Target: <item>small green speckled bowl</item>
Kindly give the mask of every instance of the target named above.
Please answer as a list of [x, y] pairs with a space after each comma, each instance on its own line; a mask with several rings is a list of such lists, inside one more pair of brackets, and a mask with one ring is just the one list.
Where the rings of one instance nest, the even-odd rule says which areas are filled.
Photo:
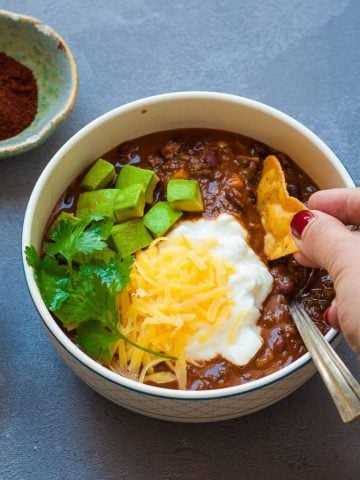
[[29, 150], [43, 143], [54, 131], [57, 125], [65, 119], [74, 106], [78, 90], [78, 80], [77, 67], [71, 52], [65, 42], [57, 33], [37, 19], [2, 10], [0, 10], [0, 51], [20, 62], [31, 69], [37, 81], [38, 91], [38, 111], [31, 125], [15, 136], [0, 142], [0, 158], [19, 154]]

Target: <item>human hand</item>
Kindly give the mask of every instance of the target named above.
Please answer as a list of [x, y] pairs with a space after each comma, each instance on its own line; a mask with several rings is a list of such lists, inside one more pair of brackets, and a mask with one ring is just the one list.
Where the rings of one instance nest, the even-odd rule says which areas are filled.
[[341, 329], [345, 337], [354, 351], [360, 356], [360, 232], [350, 230], [344, 225], [360, 225], [360, 188], [341, 188], [337, 189], [318, 191], [310, 197], [308, 206], [310, 210], [304, 210], [297, 213], [292, 220], [291, 225], [294, 239], [300, 251], [294, 255], [296, 260], [303, 265], [311, 267], [324, 267], [333, 279], [336, 296], [330, 307], [324, 314], [325, 319], [333, 328]]

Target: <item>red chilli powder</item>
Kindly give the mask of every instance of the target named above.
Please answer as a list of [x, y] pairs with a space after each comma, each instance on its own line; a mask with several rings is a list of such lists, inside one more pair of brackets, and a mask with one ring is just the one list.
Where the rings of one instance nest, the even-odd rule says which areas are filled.
[[8, 56], [4, 53], [0, 51], [0, 141], [10, 138], [18, 134], [32, 123], [37, 111], [38, 99], [38, 90], [35, 78], [32, 71], [27, 67]]

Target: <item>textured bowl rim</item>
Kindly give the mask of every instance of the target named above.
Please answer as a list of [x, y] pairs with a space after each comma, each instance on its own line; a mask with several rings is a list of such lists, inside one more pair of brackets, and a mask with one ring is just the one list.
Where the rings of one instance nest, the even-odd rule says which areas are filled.
[[61, 46], [70, 65], [72, 87], [67, 101], [51, 120], [38, 131], [21, 142], [6, 146], [2, 146], [3, 142], [9, 141], [12, 138], [16, 139], [16, 135], [0, 142], [0, 158], [4, 158], [23, 153], [33, 148], [47, 139], [52, 132], [54, 126], [62, 122], [67, 116], [73, 108], [77, 98], [79, 86], [78, 69], [76, 62], [69, 47], [63, 38], [53, 29], [38, 19], [34, 17], [0, 9], [0, 18], [9, 18], [15, 22], [28, 23], [34, 25], [39, 32], [45, 36], [52, 36]]
[[[308, 352], [287, 366], [262, 378], [240, 385], [213, 390], [196, 391], [180, 390], [172, 390], [140, 383], [111, 371], [88, 356], [75, 345], [66, 335], [57, 324], [44, 303], [35, 282], [32, 270], [27, 264], [24, 252], [25, 246], [30, 245], [30, 236], [33, 214], [44, 184], [46, 183], [54, 168], [77, 141], [96, 129], [104, 122], [129, 110], [142, 109], [154, 103], [185, 99], [196, 99], [222, 101], [239, 104], [265, 113], [292, 126], [316, 145], [343, 176], [350, 187], [355, 185], [349, 173], [329, 147], [316, 135], [298, 121], [286, 114], [274, 108], [260, 102], [243, 97], [225, 93], [197, 91], [183, 91], [156, 95], [133, 101], [118, 107], [98, 117], [85, 126], [65, 143], [52, 158], [41, 174], [34, 187], [26, 209], [23, 227], [22, 242], [22, 248], [23, 266], [29, 291], [37, 311], [47, 330], [62, 347], [83, 366], [90, 370], [98, 376], [120, 387], [149, 396], [180, 401], [185, 400], [208, 400], [223, 399], [252, 392], [269, 386], [283, 379], [309, 364], [312, 360]], [[331, 342], [340, 334], [332, 328], [326, 335], [327, 340]]]

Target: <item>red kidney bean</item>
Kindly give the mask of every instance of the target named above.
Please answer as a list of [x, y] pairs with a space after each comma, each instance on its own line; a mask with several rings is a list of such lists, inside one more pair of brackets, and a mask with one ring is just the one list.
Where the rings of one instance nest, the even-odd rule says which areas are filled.
[[214, 151], [210, 151], [204, 156], [204, 160], [206, 164], [210, 167], [214, 168], [218, 166], [219, 165], [219, 161]]

